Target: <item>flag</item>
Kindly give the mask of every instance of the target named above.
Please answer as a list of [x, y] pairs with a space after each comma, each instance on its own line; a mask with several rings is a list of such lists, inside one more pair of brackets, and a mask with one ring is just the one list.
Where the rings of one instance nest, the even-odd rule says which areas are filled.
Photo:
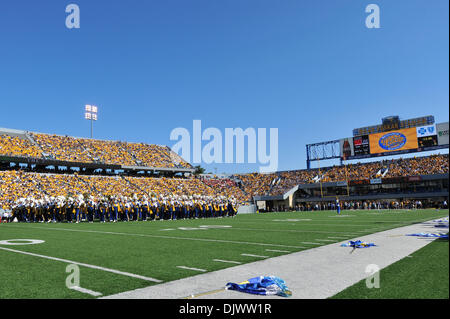
[[448, 234], [442, 233], [427, 233], [421, 232], [423, 233], [408, 234], [405, 236], [410, 236], [427, 237], [440, 238], [444, 238], [448, 239], [449, 238]]
[[226, 284], [226, 290], [234, 290], [247, 293], [261, 295], [276, 295], [286, 297], [292, 296], [292, 292], [288, 288], [285, 283], [283, 279], [273, 276], [258, 276], [241, 283], [232, 283], [230, 282]]
[[345, 247], [362, 248], [368, 248], [373, 246], [377, 246], [373, 243], [366, 243], [360, 240], [355, 240], [357, 241], [350, 241], [347, 243], [341, 244], [341, 247]]

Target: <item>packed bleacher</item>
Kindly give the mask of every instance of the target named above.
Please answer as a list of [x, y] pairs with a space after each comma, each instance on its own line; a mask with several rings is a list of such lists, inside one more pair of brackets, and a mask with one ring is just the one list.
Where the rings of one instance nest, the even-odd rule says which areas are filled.
[[39, 148], [32, 144], [29, 140], [15, 136], [12, 136], [4, 134], [0, 134], [0, 155], [11, 156], [25, 157], [36, 158], [41, 157], [42, 152]]
[[[79, 221], [80, 215], [85, 220], [99, 219], [103, 221], [188, 218], [234, 216], [238, 207], [252, 202], [255, 196], [282, 195], [297, 185], [304, 184], [320, 183], [449, 173], [448, 154], [360, 163], [305, 170], [295, 170], [266, 174], [256, 173], [232, 175], [228, 178], [220, 178], [209, 176], [162, 177], [112, 176], [98, 176], [91, 173], [79, 173], [63, 174], [22, 171], [17, 165], [15, 168], [3, 166], [5, 170], [0, 172], [0, 209], [16, 212], [16, 217], [22, 221]], [[58, 161], [85, 163], [98, 163], [157, 168], [193, 168], [167, 146], [89, 139], [27, 132], [21, 135], [0, 134], [0, 156], [11, 157], [52, 159]], [[92, 212], [88, 217], [88, 207]]]
[[297, 185], [302, 184], [333, 182], [358, 180], [378, 178], [385, 178], [437, 174], [449, 173], [449, 157], [446, 153], [445, 155], [437, 155], [380, 161], [376, 162], [362, 163], [335, 166], [318, 169], [289, 171], [270, 174], [261, 174], [257, 173], [237, 175], [236, 177], [242, 181], [243, 189], [248, 195], [248, 197], [269, 195], [273, 196], [282, 195]]
[[60, 161], [83, 163], [96, 163], [129, 166], [134, 166], [171, 169], [184, 168], [192, 169], [192, 166], [175, 153], [168, 146], [154, 145], [142, 143], [130, 143], [118, 141], [110, 141], [55, 135], [36, 133], [24, 133], [21, 137], [4, 134], [0, 134], [0, 156], [11, 156], [44, 159], [50, 159]]
[[191, 168], [190, 164], [185, 162], [179, 157], [174, 156], [170, 149], [164, 146], [155, 145], [151, 145], [143, 143], [128, 143], [117, 141], [109, 141], [79, 138], [64, 136], [31, 133], [30, 135], [46, 154], [51, 154], [54, 159], [64, 161], [72, 161], [86, 163], [99, 163], [132, 166], [142, 166], [158, 168]]
[[249, 200], [255, 196], [261, 196], [268, 195], [270, 189], [278, 175], [274, 173], [269, 174], [252, 173], [248, 174], [236, 175], [235, 177], [241, 180], [242, 182], [243, 189], [247, 195]]

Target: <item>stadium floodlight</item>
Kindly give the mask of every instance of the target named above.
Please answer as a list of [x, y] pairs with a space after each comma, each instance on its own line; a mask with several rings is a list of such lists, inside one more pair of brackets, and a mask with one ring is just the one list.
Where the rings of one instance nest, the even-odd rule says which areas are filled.
[[98, 117], [97, 116], [98, 111], [98, 107], [93, 105], [85, 105], [85, 119], [91, 121], [91, 138], [93, 138], [93, 121], [97, 121]]

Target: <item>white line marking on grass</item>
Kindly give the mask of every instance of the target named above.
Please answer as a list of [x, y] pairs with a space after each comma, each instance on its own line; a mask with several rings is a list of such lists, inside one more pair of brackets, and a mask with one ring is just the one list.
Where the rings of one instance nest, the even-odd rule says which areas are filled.
[[306, 221], [310, 221], [313, 219], [275, 219], [271, 221], [280, 222], [291, 222]]
[[241, 264], [243, 263], [241, 262], [235, 261], [231, 261], [218, 259], [213, 259], [213, 261], [226, 263]]
[[290, 253], [290, 251], [282, 250], [265, 249], [266, 251], [273, 252]]
[[316, 241], [332, 242], [335, 242], [335, 240], [327, 239], [316, 239]]
[[339, 217], [337, 218], [342, 217], [353, 217], [356, 215], [337, 215], [333, 216], [327, 216], [330, 217]]
[[196, 268], [184, 266], [176, 266], [177, 268], [196, 271], [202, 272], [206, 272], [208, 270]]
[[69, 287], [69, 289], [75, 290], [79, 292], [87, 294], [98, 297], [98, 296], [102, 296], [102, 293], [93, 291], [88, 289], [76, 286], [71, 286], [73, 287]]
[[264, 256], [260, 255], [248, 254], [244, 253], [240, 255], [245, 256], [254, 257], [263, 258], [267, 258], [270, 256]]
[[156, 279], [155, 278], [147, 277], [131, 273], [119, 271], [119, 270], [112, 269], [98, 266], [79, 262], [69, 260], [65, 259], [48, 256], [17, 250], [12, 249], [8, 248], [0, 247], [0, 250], [4, 250], [6, 251], [18, 253], [31, 256], [38, 257], [51, 260], [58, 261], [71, 264], [74, 264], [85, 267], [113, 273], [126, 276], [140, 279], [160, 283], [164, 281]]
[[[253, 245], [264, 246], [282, 247], [289, 248], [303, 248], [305, 247], [288, 245], [278, 244], [262, 243], [252, 242], [236, 241], [213, 239], [195, 238], [183, 237], [171, 236], [155, 235], [143, 234], [127, 233], [109, 232], [105, 231], [83, 230], [76, 229], [56, 228], [39, 227], [31, 226], [30, 227], [24, 226], [8, 226], [10, 227], [14, 227], [32, 229], [44, 229], [49, 230], [68, 231], [77, 232], [94, 233], [103, 234], [118, 235], [133, 236], [155, 238], [171, 239], [180, 240], [189, 240], [196, 241], [213, 242], [224, 243]], [[234, 227], [229, 229], [235, 229]]]
[[[11, 239], [9, 240], [4, 240], [0, 241], [0, 245], [28, 245], [44, 243], [46, 241], [42, 240], [26, 239]], [[16, 242], [19, 241], [21, 242]]]
[[320, 243], [308, 242], [300, 242], [303, 244], [320, 245]]
[[348, 237], [339, 237], [335, 236], [337, 237], [331, 236], [330, 236], [326, 238], [335, 239], [345, 239]]

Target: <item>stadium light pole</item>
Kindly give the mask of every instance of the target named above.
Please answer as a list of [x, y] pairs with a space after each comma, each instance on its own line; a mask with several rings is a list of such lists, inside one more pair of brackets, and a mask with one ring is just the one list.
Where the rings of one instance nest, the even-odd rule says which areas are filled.
[[98, 107], [93, 105], [85, 105], [85, 119], [91, 121], [91, 140], [93, 137], [93, 121], [97, 121]]

